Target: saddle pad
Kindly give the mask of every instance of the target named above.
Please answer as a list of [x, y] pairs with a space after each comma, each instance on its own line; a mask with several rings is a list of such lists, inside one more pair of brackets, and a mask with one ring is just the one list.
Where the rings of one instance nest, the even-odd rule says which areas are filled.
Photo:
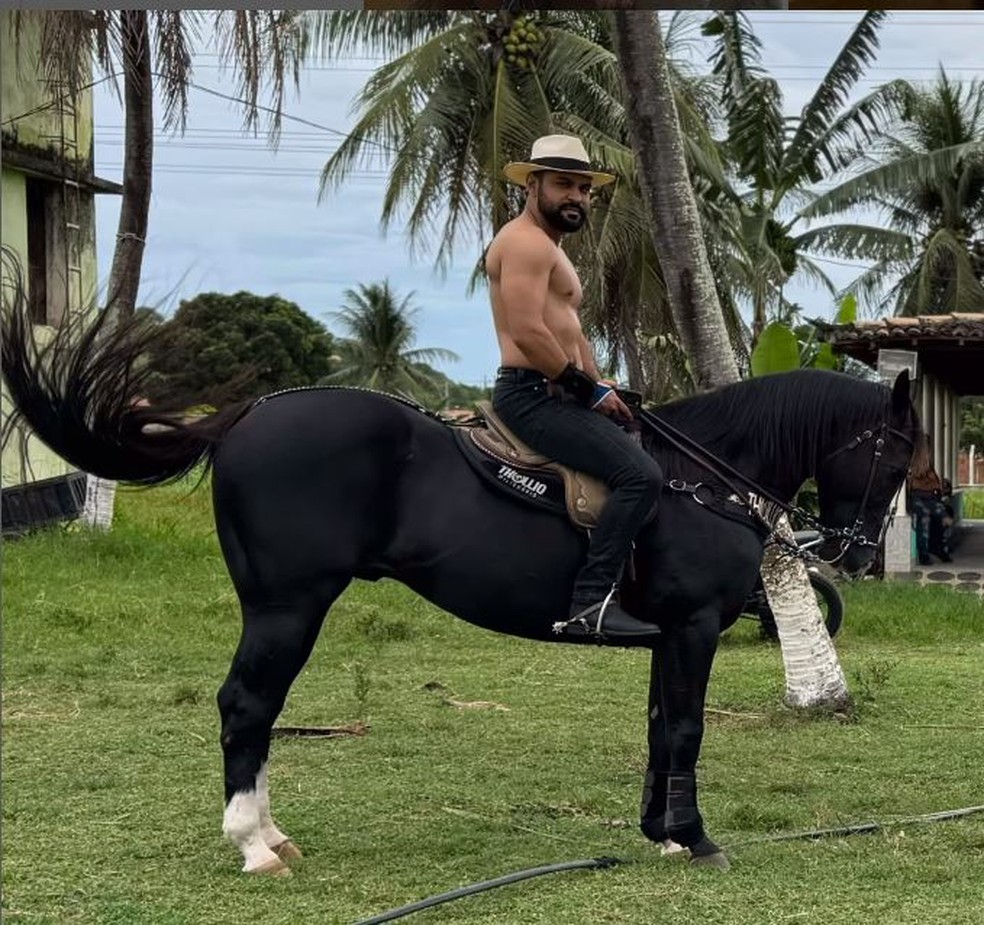
[[524, 501], [542, 510], [568, 517], [577, 527], [592, 530], [611, 491], [597, 479], [552, 462], [535, 466], [524, 465], [517, 460], [515, 451], [497, 434], [483, 427], [453, 427], [453, 431], [458, 445], [469, 464], [484, 480], [515, 500]]

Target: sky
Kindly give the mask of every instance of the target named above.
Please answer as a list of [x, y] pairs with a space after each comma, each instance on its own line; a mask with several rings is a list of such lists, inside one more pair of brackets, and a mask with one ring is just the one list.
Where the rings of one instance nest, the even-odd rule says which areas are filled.
[[[237, 96], [232, 74], [221, 72], [215, 52], [204, 51], [195, 58], [193, 81], [203, 89], [192, 88], [185, 135], [162, 134], [158, 106], [153, 194], [139, 303], [169, 314], [184, 300], [202, 292], [280, 294], [337, 333], [342, 333], [329, 315], [341, 307], [346, 289], [387, 279], [400, 296], [412, 294], [417, 313], [417, 347], [442, 347], [458, 353], [460, 361], [435, 364], [456, 381], [481, 385], [493, 380], [498, 356], [485, 287], [468, 296], [468, 280], [482, 245], [464, 239], [446, 275], [434, 270], [434, 252], [412, 258], [400, 220], [384, 235], [379, 225], [386, 176], [380, 165], [357, 169], [342, 187], [318, 204], [319, 171], [356, 119], [351, 105], [378, 61], [352, 58], [303, 70], [299, 92], [289, 94], [280, 145], [272, 149], [264, 135], [243, 134], [240, 108], [206, 90]], [[892, 14], [880, 33], [881, 51], [854, 93], [856, 99], [890, 78], [931, 81], [941, 63], [951, 77], [968, 79], [984, 77], [984, 13], [930, 11]], [[766, 11], [748, 14], [762, 43], [762, 63], [779, 81], [788, 114], [801, 110], [858, 20], [859, 13]], [[107, 179], [121, 180], [123, 108], [106, 84], [95, 88], [96, 174]], [[101, 280], [107, 280], [119, 213], [119, 196], [97, 196], [97, 242]], [[835, 308], [826, 291], [790, 283], [786, 296], [804, 307], [806, 317], [831, 317]], [[825, 260], [821, 264], [838, 287], [848, 284], [865, 266]], [[692, 53], [699, 67], [707, 46]]]

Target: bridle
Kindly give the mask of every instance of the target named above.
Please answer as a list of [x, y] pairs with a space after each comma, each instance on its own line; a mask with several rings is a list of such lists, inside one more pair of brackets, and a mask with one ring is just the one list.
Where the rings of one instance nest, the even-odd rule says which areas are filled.
[[[865, 486], [854, 521], [850, 527], [830, 527], [823, 524], [815, 514], [799, 506], [790, 504], [776, 497], [726, 462], [713, 454], [691, 438], [646, 409], [638, 409], [637, 414], [647, 426], [686, 456], [708, 470], [724, 483], [747, 508], [751, 516], [765, 527], [773, 541], [786, 547], [792, 554], [836, 565], [853, 546], [878, 548], [895, 513], [894, 505], [883, 520], [876, 539], [869, 538], [864, 532], [864, 517], [875, 479], [883, 457], [888, 436], [898, 437], [914, 448], [914, 440], [884, 420], [874, 428], [865, 430], [825, 456], [820, 462], [818, 469], [831, 459], [841, 454], [851, 452], [874, 439], [874, 450]], [[775, 523], [767, 519], [748, 491], [741, 490], [735, 482], [741, 483], [760, 499], [764, 499], [776, 508], [795, 516], [819, 534], [822, 542], [840, 540], [840, 551], [833, 559], [824, 559], [814, 552], [801, 549], [797, 544], [776, 533]], [[695, 498], [701, 483], [691, 488]]]
[[844, 557], [851, 546], [878, 548], [883, 540], [889, 524], [893, 521], [896, 508], [894, 504], [882, 521], [877, 538], [872, 540], [863, 533], [864, 516], [874, 481], [884, 453], [888, 435], [897, 436], [914, 449], [914, 441], [899, 429], [890, 427], [886, 421], [882, 421], [875, 430], [865, 430], [837, 449], [828, 454], [820, 461], [819, 469], [832, 458], [846, 452], [851, 452], [870, 440], [874, 440], [874, 450], [863, 494], [860, 500], [855, 520], [849, 528], [831, 528], [820, 525], [818, 519], [809, 513], [809, 518], [825, 539], [840, 539], [840, 553], [832, 559], [824, 560], [827, 564], [836, 564]]

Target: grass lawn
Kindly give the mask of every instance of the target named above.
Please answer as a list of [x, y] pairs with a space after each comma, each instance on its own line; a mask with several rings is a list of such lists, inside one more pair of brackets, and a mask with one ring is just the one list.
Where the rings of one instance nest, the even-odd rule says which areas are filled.
[[780, 653], [745, 622], [724, 636], [714, 671], [699, 779], [708, 834], [731, 848], [732, 871], [726, 875], [660, 857], [635, 828], [644, 764], [648, 659], [643, 653], [544, 645], [497, 636], [452, 619], [393, 582], [354, 585], [337, 605], [279, 721], [286, 726], [369, 722], [370, 734], [354, 739], [276, 739], [270, 768], [275, 817], [306, 853], [291, 879], [265, 880], [241, 875], [239, 854], [221, 838], [222, 788], [215, 692], [224, 678], [238, 635], [238, 608], [214, 537], [208, 493], [176, 487], [120, 495], [115, 529], [106, 534], [60, 530], [5, 544], [4, 557], [3, 696], [3, 921], [28, 923], [130, 925], [350, 923], [444, 890], [540, 864], [607, 854], [634, 861], [613, 870], [552, 875], [409, 916], [413, 923], [766, 923], [896, 925], [977, 925], [984, 920], [984, 814], [939, 824], [891, 825], [878, 834], [812, 841], [756, 842], [769, 834], [904, 817], [984, 803], [984, 610], [977, 598], [944, 589], [862, 583], [846, 589], [847, 613], [837, 646], [859, 708], [851, 721], [797, 717], [779, 705], [784, 685]]

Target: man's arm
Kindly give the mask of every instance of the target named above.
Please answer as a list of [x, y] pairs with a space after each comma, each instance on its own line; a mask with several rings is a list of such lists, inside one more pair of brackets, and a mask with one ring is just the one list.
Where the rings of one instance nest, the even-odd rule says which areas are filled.
[[568, 365], [569, 359], [558, 340], [548, 328], [545, 319], [550, 275], [556, 259], [555, 250], [546, 239], [540, 240], [528, 238], [522, 242], [514, 241], [501, 258], [499, 291], [500, 297], [500, 314], [507, 333], [532, 366], [550, 379], [556, 378]]
[[580, 336], [579, 350], [584, 371], [596, 381], [601, 381], [601, 375], [598, 369], [591, 345], [583, 333]]

